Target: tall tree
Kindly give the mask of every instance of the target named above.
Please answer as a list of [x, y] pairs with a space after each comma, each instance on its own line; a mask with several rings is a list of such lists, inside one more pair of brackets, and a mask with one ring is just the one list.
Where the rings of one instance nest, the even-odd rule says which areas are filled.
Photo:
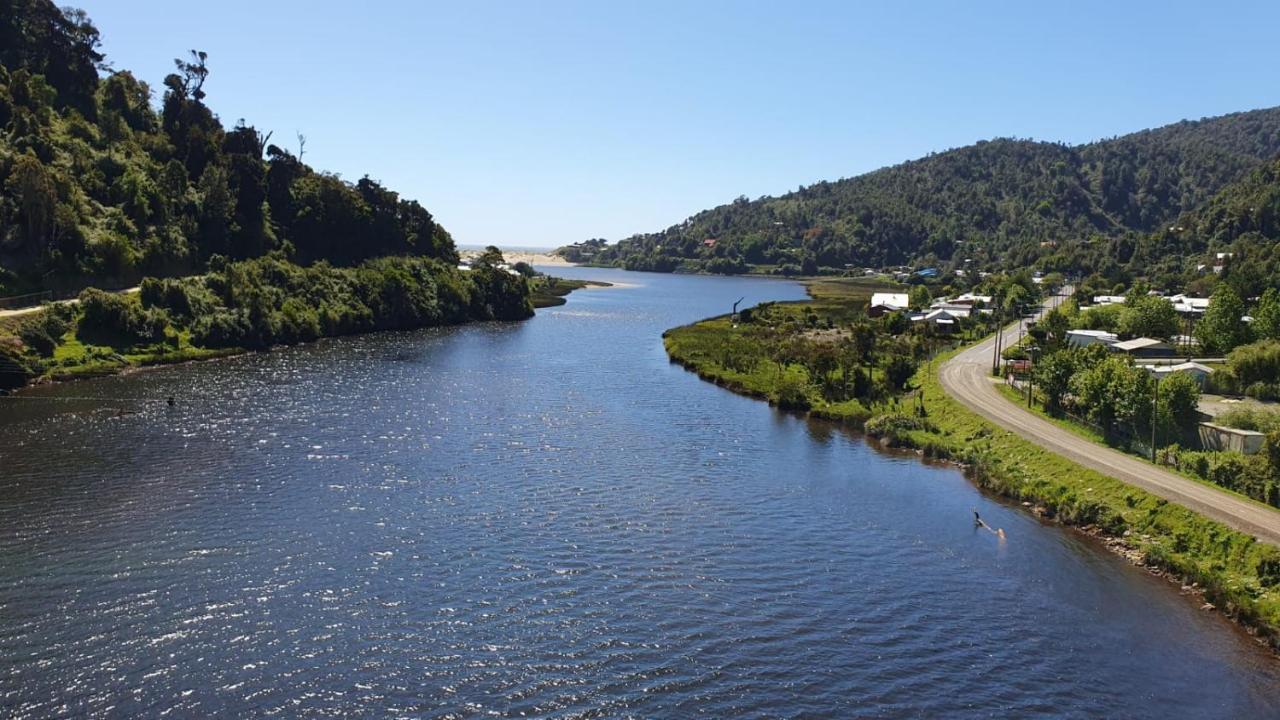
[[1269, 287], [1263, 294], [1253, 315], [1254, 319], [1253, 328], [1255, 336], [1260, 339], [1280, 340], [1280, 290], [1274, 287]]
[[1231, 286], [1223, 283], [1213, 294], [1204, 316], [1196, 326], [1195, 335], [1205, 352], [1215, 355], [1224, 355], [1238, 346], [1250, 342], [1250, 329], [1244, 320], [1245, 306], [1241, 298]]
[[1161, 297], [1144, 295], [1128, 300], [1120, 314], [1118, 328], [1120, 334], [1126, 338], [1147, 337], [1167, 339], [1178, 333], [1180, 323], [1177, 313], [1171, 302]]

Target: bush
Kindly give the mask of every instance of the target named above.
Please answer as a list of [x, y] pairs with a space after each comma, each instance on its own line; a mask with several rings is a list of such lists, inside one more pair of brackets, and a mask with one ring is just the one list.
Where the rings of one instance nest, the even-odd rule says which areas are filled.
[[144, 308], [160, 308], [175, 317], [190, 319], [209, 311], [214, 303], [211, 293], [205, 288], [190, 280], [160, 279], [149, 277], [143, 280], [140, 290], [140, 300]]
[[79, 302], [83, 314], [80, 321], [78, 334], [90, 342], [107, 345], [132, 345], [163, 340], [168, 321], [166, 314], [157, 310], [144, 310], [136, 300], [124, 295], [109, 293], [93, 288], [88, 288], [80, 293]]
[[936, 428], [925, 418], [899, 413], [887, 413], [871, 418], [864, 426], [864, 430], [867, 434], [879, 437], [895, 437], [910, 431], [919, 431], [936, 432]]
[[1280, 341], [1265, 340], [1258, 342], [1240, 346], [1231, 351], [1227, 357], [1228, 365], [1240, 384], [1246, 388], [1258, 383], [1275, 384], [1280, 383]]
[[1264, 546], [1260, 549], [1256, 572], [1260, 583], [1266, 587], [1273, 588], [1280, 586], [1280, 550], [1270, 546]]
[[0, 337], [0, 389], [8, 390], [22, 387], [34, 375], [36, 370], [26, 358], [24, 358], [21, 345], [13, 338]]
[[1253, 398], [1264, 401], [1273, 401], [1280, 400], [1280, 383], [1270, 383], [1261, 381], [1257, 381], [1249, 385], [1245, 390], [1246, 395]]
[[18, 335], [25, 345], [45, 357], [51, 357], [56, 349], [58, 342], [47, 330], [42, 322], [24, 322], [19, 328]]
[[1240, 393], [1240, 385], [1234, 373], [1228, 367], [1219, 367], [1205, 379], [1204, 392], [1213, 394], [1228, 395], [1235, 395]]
[[1237, 407], [1224, 412], [1215, 419], [1216, 423], [1224, 426], [1246, 430], [1268, 433], [1280, 431], [1280, 411], [1259, 408]]
[[231, 312], [224, 311], [200, 317], [192, 327], [192, 344], [208, 347], [236, 347], [245, 345], [249, 332], [249, 324], [244, 313], [239, 311]]
[[45, 311], [38, 313], [21, 324], [18, 329], [18, 334], [24, 344], [38, 352], [42, 356], [51, 358], [63, 335], [69, 330], [73, 310], [65, 304], [49, 305]]
[[916, 363], [910, 358], [903, 355], [893, 355], [885, 365], [885, 378], [893, 390], [901, 390], [915, 373]]
[[801, 410], [808, 410], [811, 405], [807, 393], [807, 383], [792, 373], [785, 373], [777, 382], [773, 399], [777, 406], [784, 409]]

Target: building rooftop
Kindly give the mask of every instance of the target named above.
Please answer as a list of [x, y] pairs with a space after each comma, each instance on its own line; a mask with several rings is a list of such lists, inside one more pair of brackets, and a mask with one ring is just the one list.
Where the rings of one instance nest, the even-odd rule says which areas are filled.
[[873, 293], [871, 300], [871, 306], [883, 306], [901, 309], [907, 308], [910, 304], [908, 293]]
[[1111, 348], [1119, 351], [1126, 352], [1147, 348], [1160, 347], [1169, 347], [1167, 343], [1153, 338], [1140, 337], [1126, 341], [1114, 343]]

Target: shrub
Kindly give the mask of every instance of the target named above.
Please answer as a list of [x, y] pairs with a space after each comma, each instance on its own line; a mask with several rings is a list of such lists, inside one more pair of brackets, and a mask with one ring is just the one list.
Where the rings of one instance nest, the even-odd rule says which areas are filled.
[[36, 370], [23, 355], [22, 348], [16, 339], [0, 337], [0, 389], [12, 389], [22, 387], [34, 375]]
[[807, 383], [795, 374], [787, 372], [778, 380], [773, 398], [778, 407], [785, 409], [806, 410], [811, 406], [807, 393]]
[[149, 277], [143, 280], [140, 290], [140, 300], [144, 308], [159, 308], [178, 318], [191, 318], [206, 313], [212, 308], [214, 301], [212, 294], [195, 280], [158, 279]]
[[882, 437], [897, 437], [904, 433], [911, 431], [921, 431], [936, 432], [936, 428], [925, 418], [899, 413], [886, 413], [872, 418], [864, 426], [864, 431], [870, 435]]
[[113, 345], [120, 344], [131, 345], [163, 339], [168, 319], [161, 310], [144, 310], [135, 299], [119, 294], [107, 293], [94, 288], [88, 288], [79, 295], [79, 303], [83, 313], [79, 326], [79, 334], [86, 339], [99, 344]]
[[1240, 393], [1240, 386], [1237, 378], [1229, 367], [1219, 367], [1206, 378], [1204, 389], [1206, 393], [1226, 395], [1235, 395]]
[[1270, 546], [1262, 546], [1259, 552], [1256, 572], [1260, 583], [1266, 587], [1273, 588], [1280, 585], [1280, 550]]
[[57, 346], [57, 340], [50, 336], [43, 323], [39, 322], [25, 322], [19, 328], [19, 337], [26, 346], [31, 348], [43, 357], [52, 357]]
[[910, 358], [903, 355], [893, 355], [885, 365], [885, 377], [887, 381], [894, 390], [901, 390], [915, 373], [916, 363]]
[[18, 334], [23, 343], [45, 357], [51, 357], [63, 336], [69, 328], [71, 309], [64, 304], [55, 304], [19, 325]]
[[223, 311], [200, 317], [192, 327], [192, 342], [197, 345], [209, 347], [234, 347], [244, 345], [249, 334], [249, 324], [244, 313], [239, 311], [232, 312]]
[[1243, 387], [1250, 387], [1257, 383], [1275, 384], [1280, 383], [1280, 341], [1265, 340], [1258, 342], [1240, 346], [1231, 351], [1227, 358], [1228, 366]]
[[1245, 390], [1246, 395], [1253, 398], [1264, 401], [1273, 401], [1280, 400], [1280, 383], [1270, 383], [1261, 381], [1257, 381], [1249, 385]]
[[1217, 424], [1240, 429], [1268, 433], [1280, 431], [1280, 411], [1259, 408], [1237, 407], [1224, 412], [1214, 420]]

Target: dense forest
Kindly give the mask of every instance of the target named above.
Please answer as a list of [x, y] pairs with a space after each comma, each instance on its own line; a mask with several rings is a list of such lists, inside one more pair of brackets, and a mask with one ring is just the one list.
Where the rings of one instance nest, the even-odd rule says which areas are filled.
[[656, 271], [742, 272], [753, 267], [788, 274], [900, 265], [948, 270], [1026, 267], [1087, 275], [1096, 272], [1120, 282], [1132, 271], [1180, 276], [1195, 267], [1191, 254], [1230, 245], [1224, 234], [1208, 235], [1199, 226], [1171, 232], [1178, 218], [1206, 204], [1219, 192], [1280, 153], [1280, 107], [1173, 125], [1079, 146], [1011, 139], [982, 142], [848, 179], [811, 185], [780, 197], [744, 198], [700, 213], [664, 231], [634, 236], [594, 252], [593, 262]]
[[[0, 324], [0, 391], [43, 377], [62, 378], [111, 372], [124, 367], [199, 358], [373, 330], [406, 329], [479, 320], [519, 320], [534, 314], [527, 274], [507, 266], [498, 248], [489, 248], [468, 265], [461, 265], [451, 237], [418, 202], [405, 199], [366, 176], [353, 184], [304, 164], [305, 139], [299, 134], [296, 154], [270, 142], [272, 136], [240, 121], [228, 130], [206, 103], [210, 58], [198, 50], [176, 60], [157, 108], [150, 87], [127, 71], [109, 69], [99, 49], [99, 34], [83, 11], [56, 7], [48, 0], [0, 0], [0, 297], [29, 293], [78, 299], [13, 316]], [[137, 291], [105, 292], [96, 287], [122, 289], [141, 283]]]
[[170, 276], [204, 272], [211, 257], [243, 260], [278, 251], [300, 264], [323, 259], [337, 265], [353, 265], [381, 255], [415, 255], [456, 263], [453, 241], [418, 202], [405, 199], [366, 176], [353, 184], [304, 164], [305, 138], [289, 139], [293, 152], [243, 120], [228, 129], [206, 103], [212, 63], [205, 53], [194, 51], [175, 61], [175, 71], [164, 79], [158, 108], [152, 87], [129, 72], [109, 68], [101, 51], [99, 33], [82, 10], [60, 9], [48, 0], [0, 0], [0, 296], [47, 289], [68, 293], [88, 285], [121, 286], [134, 284], [144, 275]]

